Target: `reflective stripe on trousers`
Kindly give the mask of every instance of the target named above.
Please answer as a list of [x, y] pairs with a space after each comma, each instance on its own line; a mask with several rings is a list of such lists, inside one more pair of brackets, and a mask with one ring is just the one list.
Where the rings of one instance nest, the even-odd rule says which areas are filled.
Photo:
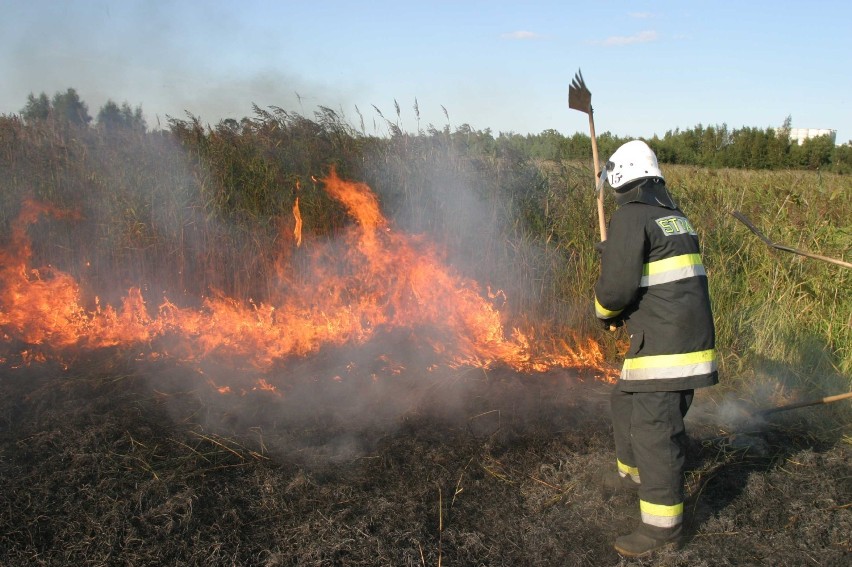
[[667, 528], [676, 526], [682, 523], [684, 506], [682, 502], [674, 505], [660, 505], [640, 500], [640, 507], [642, 522], [653, 526]]
[[612, 390], [611, 405], [616, 453], [619, 472], [629, 473], [634, 470], [641, 475], [641, 483], [638, 488], [642, 521], [650, 525], [660, 527], [671, 527], [682, 523], [684, 495], [683, 476], [688, 441], [683, 421], [695, 393], [691, 390], [672, 392], [624, 392], [618, 386]]
[[619, 475], [622, 477], [630, 476], [635, 483], [641, 483], [639, 471], [638, 467], [627, 465], [617, 459], [617, 464]]

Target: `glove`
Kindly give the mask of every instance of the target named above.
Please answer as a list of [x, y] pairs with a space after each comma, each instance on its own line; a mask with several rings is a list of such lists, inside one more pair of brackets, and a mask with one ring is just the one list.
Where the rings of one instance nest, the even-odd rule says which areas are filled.
[[606, 241], [602, 241], [595, 244], [595, 249], [601, 256], [603, 253], [606, 245]]
[[604, 319], [598, 317], [595, 310], [594, 303], [590, 306], [591, 315], [594, 316], [604, 330], [615, 330], [615, 328], [623, 326], [624, 322], [620, 315], [612, 318]]
[[624, 325], [624, 321], [620, 318], [616, 318], [606, 319], [598, 319], [601, 325], [604, 330], [614, 330]]

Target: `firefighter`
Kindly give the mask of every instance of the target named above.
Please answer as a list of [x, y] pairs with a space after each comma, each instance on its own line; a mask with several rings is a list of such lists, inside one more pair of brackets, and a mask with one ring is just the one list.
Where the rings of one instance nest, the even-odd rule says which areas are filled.
[[653, 150], [642, 140], [633, 140], [617, 148], [601, 174], [614, 191], [618, 207], [611, 217], [608, 239], [600, 245], [601, 271], [595, 287], [595, 313], [606, 329], [625, 325], [630, 340], [620, 377], [612, 392], [611, 405], [618, 475], [610, 473], [616, 484], [639, 492], [641, 523], [632, 533], [617, 538], [614, 547], [622, 555], [632, 557], [644, 556], [662, 548], [677, 548], [681, 545], [684, 501], [684, 468], [687, 437], [683, 421], [696, 389], [718, 383], [714, 330], [707, 278], [701, 258], [696, 231], [670, 195]]

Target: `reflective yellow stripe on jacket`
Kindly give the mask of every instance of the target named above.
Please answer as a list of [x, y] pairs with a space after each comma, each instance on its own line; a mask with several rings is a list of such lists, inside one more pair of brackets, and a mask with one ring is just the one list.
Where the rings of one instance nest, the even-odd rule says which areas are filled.
[[643, 268], [643, 275], [640, 281], [640, 287], [646, 287], [662, 284], [687, 278], [706, 274], [700, 255], [699, 253], [681, 255], [663, 259], [645, 264]]
[[676, 526], [682, 523], [683, 519], [683, 511], [684, 507], [683, 503], [676, 504], [671, 506], [654, 504], [640, 499], [640, 507], [642, 522], [654, 526], [667, 528]]
[[626, 380], [640, 380], [666, 378], [679, 378], [712, 373], [717, 369], [716, 353], [714, 349], [688, 353], [645, 356], [625, 359], [622, 370], [621, 379]]

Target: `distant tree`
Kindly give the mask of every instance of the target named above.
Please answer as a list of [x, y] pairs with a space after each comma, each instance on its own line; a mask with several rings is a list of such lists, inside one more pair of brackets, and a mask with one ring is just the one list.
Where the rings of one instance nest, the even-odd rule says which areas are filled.
[[558, 160], [561, 156], [564, 137], [559, 132], [554, 129], [549, 129], [542, 131], [539, 135], [529, 137], [531, 144], [529, 150], [530, 157], [554, 161]]
[[79, 125], [86, 125], [92, 120], [88, 112], [88, 107], [80, 98], [75, 89], [70, 88], [64, 93], [57, 92], [52, 99], [52, 107], [53, 115], [59, 120], [63, 120], [69, 123]]
[[97, 121], [98, 125], [106, 129], [117, 128], [123, 126], [123, 122], [120, 107], [115, 102], [110, 99], [105, 104], [99, 111], [97, 117]]
[[832, 153], [831, 160], [832, 170], [837, 173], [849, 174], [852, 173], [852, 140], [846, 144], [835, 146]]
[[528, 157], [536, 157], [527, 150], [529, 144], [528, 140], [529, 136], [524, 136], [520, 134], [512, 132], [507, 133], [501, 132], [496, 139], [497, 149], [497, 155], [501, 158], [507, 159], [513, 163], [518, 163]]
[[[592, 156], [592, 150], [591, 139], [589, 135], [579, 132], [575, 132], [568, 141], [567, 156], [573, 159], [588, 159], [588, 156]], [[600, 156], [604, 161], [608, 157]]]
[[662, 139], [655, 136], [647, 142], [656, 154], [659, 162], [674, 164], [684, 163], [684, 159], [686, 153], [683, 148], [683, 136], [678, 128], [674, 131], [667, 131]]
[[[791, 144], [790, 145], [789, 133], [786, 135], [781, 135], [775, 130], [775, 136], [769, 135], [767, 142], [767, 167], [772, 168], [777, 168], [789, 166], [789, 155]], [[772, 130], [766, 132], [771, 135]]]
[[26, 106], [22, 109], [21, 114], [25, 121], [45, 120], [49, 117], [51, 109], [50, 101], [47, 95], [43, 92], [37, 97], [32, 93], [29, 94]]
[[818, 169], [831, 163], [832, 154], [835, 149], [830, 137], [826, 135], [813, 138], [806, 139], [801, 146], [802, 156], [801, 165], [809, 169]]
[[[597, 135], [598, 155], [600, 161], [605, 161], [624, 143], [628, 141], [628, 139], [621, 138], [614, 135], [611, 132], [607, 131]], [[591, 150], [590, 148], [589, 156], [591, 156]], [[589, 143], [591, 147], [591, 141]]]
[[789, 140], [790, 135], [791, 131], [792, 121], [792, 116], [788, 115], [785, 119], [781, 127], [777, 130], [777, 134], [779, 138], [783, 138]]
[[698, 164], [702, 151], [702, 143], [704, 135], [704, 126], [700, 123], [693, 128], [684, 130], [681, 134], [680, 153], [681, 151], [680, 163]]
[[493, 156], [496, 152], [496, 144], [490, 128], [483, 130], [475, 130], [467, 122], [458, 127], [452, 135], [453, 141], [457, 149], [470, 155], [483, 156]]
[[112, 131], [121, 129], [139, 131], [143, 132], [148, 128], [140, 106], [132, 109], [126, 101], [119, 107], [117, 103], [110, 99], [98, 112], [97, 121], [97, 125], [108, 131]]

